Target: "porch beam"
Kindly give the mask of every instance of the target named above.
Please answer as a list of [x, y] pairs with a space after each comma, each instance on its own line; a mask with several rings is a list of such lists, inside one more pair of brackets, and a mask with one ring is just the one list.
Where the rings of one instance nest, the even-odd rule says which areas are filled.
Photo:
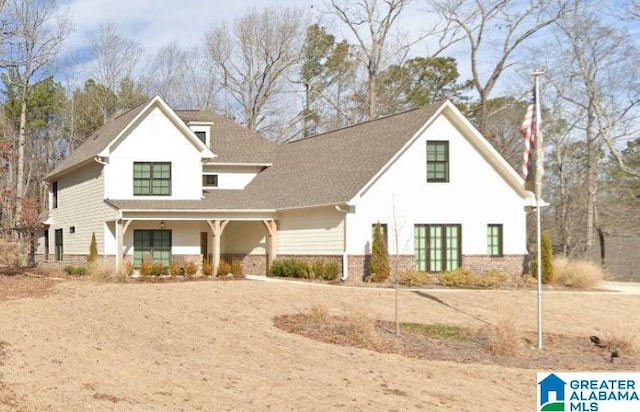
[[120, 273], [123, 268], [124, 258], [123, 259], [124, 249], [124, 236], [128, 228], [132, 221], [130, 220], [125, 220], [119, 219], [115, 221], [116, 239], [116, 248], [115, 261], [116, 273]]

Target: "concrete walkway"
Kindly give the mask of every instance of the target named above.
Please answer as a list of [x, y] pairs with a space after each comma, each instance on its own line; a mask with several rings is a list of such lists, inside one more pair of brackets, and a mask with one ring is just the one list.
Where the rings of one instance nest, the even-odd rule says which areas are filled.
[[618, 292], [623, 294], [640, 295], [640, 283], [630, 282], [622, 282], [608, 281], [603, 283], [603, 288], [607, 290]]

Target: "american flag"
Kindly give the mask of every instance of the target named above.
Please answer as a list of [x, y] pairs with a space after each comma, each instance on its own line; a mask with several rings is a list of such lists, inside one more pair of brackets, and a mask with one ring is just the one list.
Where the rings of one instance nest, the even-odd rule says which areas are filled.
[[520, 134], [522, 135], [525, 141], [525, 146], [523, 155], [522, 176], [525, 181], [525, 189], [534, 192], [537, 198], [540, 198], [541, 186], [541, 179], [543, 171], [542, 137], [539, 132], [540, 124], [540, 115], [538, 107], [537, 96], [534, 89], [532, 102], [528, 107], [522, 124], [519, 129]]

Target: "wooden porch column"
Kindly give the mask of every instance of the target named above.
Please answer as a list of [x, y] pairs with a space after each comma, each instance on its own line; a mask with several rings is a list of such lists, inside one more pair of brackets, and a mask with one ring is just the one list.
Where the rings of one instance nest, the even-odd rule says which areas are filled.
[[267, 275], [272, 263], [277, 257], [277, 224], [275, 220], [263, 220], [263, 222], [268, 231], [269, 236], [268, 237], [267, 263], [266, 267]]
[[229, 220], [223, 220], [225, 221], [217, 220], [211, 221], [207, 219], [207, 223], [211, 229], [212, 233], [212, 272], [213, 276], [216, 276], [220, 262], [220, 255], [221, 243], [220, 241], [222, 233], [224, 229], [229, 222]]
[[119, 219], [115, 221], [115, 225], [117, 248], [115, 256], [116, 273], [120, 273], [123, 267], [124, 236], [132, 220], [125, 220]]

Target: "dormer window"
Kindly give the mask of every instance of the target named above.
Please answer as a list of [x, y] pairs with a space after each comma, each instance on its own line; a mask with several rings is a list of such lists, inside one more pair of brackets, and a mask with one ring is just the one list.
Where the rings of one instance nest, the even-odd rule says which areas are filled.
[[195, 135], [197, 136], [199, 140], [206, 144], [208, 142], [206, 141], [207, 133], [204, 131], [194, 131]]
[[211, 130], [214, 123], [210, 122], [196, 121], [191, 121], [193, 122], [188, 122], [188, 126], [198, 139], [202, 142], [208, 147], [210, 147]]
[[207, 187], [218, 187], [218, 175], [216, 174], [204, 174], [202, 177], [202, 186], [206, 188]]

